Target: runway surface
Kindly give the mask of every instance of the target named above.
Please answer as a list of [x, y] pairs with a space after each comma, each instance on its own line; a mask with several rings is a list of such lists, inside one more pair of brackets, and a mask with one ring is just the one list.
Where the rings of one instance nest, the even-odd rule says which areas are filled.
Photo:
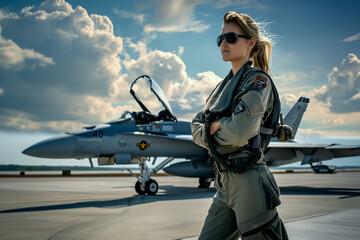
[[[131, 177], [50, 177], [0, 178], [0, 239], [135, 239], [196, 239], [202, 226], [215, 189], [197, 189], [197, 179], [164, 176], [154, 177], [159, 184], [160, 189], [157, 196], [137, 196], [134, 189], [135, 178]], [[336, 174], [295, 173], [291, 174], [274, 174], [282, 193], [281, 197], [282, 205], [278, 208], [280, 215], [284, 221], [288, 231], [290, 239], [357, 239], [360, 234], [360, 172], [340, 172]]]

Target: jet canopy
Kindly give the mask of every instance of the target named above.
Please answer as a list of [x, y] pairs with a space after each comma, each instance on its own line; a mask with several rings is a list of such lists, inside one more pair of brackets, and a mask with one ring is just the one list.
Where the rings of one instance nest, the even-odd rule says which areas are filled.
[[[143, 123], [157, 121], [176, 121], [176, 118], [173, 113], [169, 103], [165, 95], [157, 83], [150, 77], [146, 75], [143, 75], [135, 79], [130, 88], [130, 92], [143, 111], [138, 113], [131, 113], [134, 115], [138, 115], [139, 116], [134, 116], [138, 123]], [[138, 121], [139, 118], [141, 122]]]

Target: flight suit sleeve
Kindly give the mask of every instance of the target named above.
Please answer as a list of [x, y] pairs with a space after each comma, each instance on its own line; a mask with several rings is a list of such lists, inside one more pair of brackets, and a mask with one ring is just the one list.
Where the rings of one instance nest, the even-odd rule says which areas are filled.
[[205, 136], [204, 127], [205, 115], [202, 110], [193, 118], [191, 125], [191, 133], [192, 131], [193, 142], [202, 147], [207, 149], [207, 147], [205, 143]]
[[230, 117], [223, 117], [220, 121], [220, 128], [214, 136], [221, 151], [221, 147], [241, 147], [249, 143], [247, 141], [257, 135], [260, 129], [261, 122], [264, 114], [272, 103], [272, 93], [271, 82], [265, 74], [259, 73], [258, 72], [250, 76], [249, 83], [250, 85], [247, 92], [240, 97], [239, 102], [236, 106]]

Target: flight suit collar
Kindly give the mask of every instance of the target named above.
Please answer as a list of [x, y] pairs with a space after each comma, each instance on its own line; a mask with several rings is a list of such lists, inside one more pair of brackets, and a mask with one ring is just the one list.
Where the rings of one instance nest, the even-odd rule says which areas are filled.
[[[217, 98], [209, 109], [210, 112], [218, 113], [222, 112], [228, 108], [230, 104], [232, 99], [233, 93], [238, 85], [238, 84], [246, 70], [251, 67], [252, 63], [253, 62], [249, 61], [247, 63], [243, 65], [241, 69], [233, 76], [232, 77], [233, 74], [231, 70], [230, 72], [223, 81], [213, 94], [213, 96], [218, 96]], [[219, 91], [221, 91], [220, 93], [219, 95]]]

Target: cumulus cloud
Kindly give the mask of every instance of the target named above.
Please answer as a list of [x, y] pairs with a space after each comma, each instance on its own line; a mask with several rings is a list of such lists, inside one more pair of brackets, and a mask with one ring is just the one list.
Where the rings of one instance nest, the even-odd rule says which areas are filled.
[[[133, 76], [148, 75], [152, 77], [160, 86], [163, 90], [170, 103], [175, 115], [179, 116], [183, 119], [191, 119], [197, 111], [201, 109], [211, 91], [221, 79], [221, 78], [212, 72], [205, 72], [197, 74], [197, 78], [190, 78], [187, 74], [185, 65], [179, 56], [174, 53], [166, 52], [155, 50], [142, 55], [137, 59], [132, 59], [128, 61], [124, 61], [124, 66]], [[160, 109], [156, 101], [155, 102], [148, 100], [147, 104], [156, 109], [154, 113]]]
[[[0, 71], [0, 129], [63, 131], [78, 128], [83, 125], [104, 122], [124, 110], [140, 110], [128, 92], [131, 82], [139, 75], [148, 74], [157, 81], [169, 99], [176, 115], [189, 120], [204, 103], [207, 97], [220, 78], [211, 72], [200, 73], [193, 79], [187, 75], [186, 67], [180, 56], [185, 49], [181, 46], [174, 53], [147, 49], [147, 42], [154, 38], [150, 34], [147, 39], [136, 42], [126, 39], [126, 46], [140, 53], [136, 60], [124, 51], [122, 38], [114, 35], [112, 22], [108, 17], [94, 14], [89, 15], [85, 9], [80, 6], [74, 8], [68, 3], [63, 0], [46, 0], [39, 6], [27, 7], [16, 13], [1, 13], [0, 18], [1, 33], [0, 38], [2, 45], [16, 49], [15, 53], [22, 58], [11, 61], [10, 55], [1, 58]], [[192, 4], [192, 8], [197, 4]]]
[[281, 106], [282, 112], [283, 114], [287, 114], [297, 101], [299, 99], [296, 95], [292, 94], [285, 94], [280, 96]]
[[315, 98], [320, 101], [326, 103], [330, 104], [330, 110], [335, 113], [343, 113], [360, 112], [360, 100], [359, 96], [360, 88], [360, 61], [355, 54], [350, 53], [346, 59], [344, 59], [340, 67], [334, 67], [329, 76], [328, 84], [320, 88], [315, 90]]
[[201, 110], [205, 103], [210, 93], [221, 80], [221, 78], [214, 73], [210, 71], [206, 72], [198, 73], [196, 78], [191, 78], [187, 77], [182, 81], [176, 82], [172, 84], [169, 90], [171, 96], [171, 102], [175, 113], [181, 113], [182, 119], [192, 119], [197, 112]]
[[194, 12], [197, 5], [202, 4], [206, 2], [205, 0], [155, 0], [150, 2], [150, 4], [140, 4], [143, 6], [137, 8], [143, 9], [147, 9], [151, 7], [155, 6], [155, 12], [153, 18], [150, 19], [150, 23], [144, 26], [144, 33], [157, 32], [187, 32], [192, 31], [197, 32], [201, 32], [209, 28], [209, 25], [205, 24], [200, 21], [196, 19]]
[[164, 90], [166, 94], [169, 89], [172, 82], [181, 81], [187, 78], [186, 67], [180, 57], [173, 53], [160, 51], [161, 50], [155, 50], [143, 55], [142, 55], [137, 59], [132, 59], [128, 61], [124, 61], [124, 65], [129, 72], [134, 76], [138, 76], [144, 74], [152, 76]]
[[[81, 123], [86, 124], [104, 121], [117, 114], [121, 107], [114, 107], [112, 102], [127, 100], [129, 95], [120, 94], [115, 96], [115, 87], [121, 86], [127, 90], [129, 85], [120, 74], [121, 69], [120, 56], [123, 50], [123, 40], [113, 34], [113, 25], [108, 17], [94, 14], [89, 15], [85, 9], [80, 6], [73, 9], [71, 5], [63, 0], [47, 0], [37, 7], [27, 7], [16, 13], [1, 14], [0, 23], [1, 27], [0, 44], [0, 84], [2, 91], [0, 95], [0, 128], [6, 129], [27, 126], [28, 131], [47, 128], [60, 129], [54, 126], [54, 122], [71, 122], [77, 126]], [[63, 128], [71, 125], [67, 124]]]
[[5, 38], [1, 36], [1, 26], [0, 29], [0, 67], [7, 70], [11, 69], [36, 68], [37, 66], [44, 67], [48, 65], [56, 65], [52, 58], [47, 57], [42, 54], [37, 52], [32, 49], [23, 49], [11, 40]]
[[[355, 135], [359, 133], [357, 130], [360, 123], [360, 93], [359, 88], [360, 62], [355, 54], [350, 54], [343, 61], [340, 67], [334, 67], [329, 74], [329, 80], [327, 84], [313, 89], [308, 89], [302, 90], [297, 88], [291, 93], [281, 94], [281, 100], [283, 112], [286, 113], [293, 105], [298, 98], [302, 96], [310, 98], [310, 103], [300, 125], [303, 129], [299, 132], [301, 136], [311, 140], [311, 136], [319, 136], [321, 132], [322, 136], [331, 135]], [[342, 130], [345, 127], [353, 130], [350, 131]], [[280, 81], [280, 86], [282, 86]]]

